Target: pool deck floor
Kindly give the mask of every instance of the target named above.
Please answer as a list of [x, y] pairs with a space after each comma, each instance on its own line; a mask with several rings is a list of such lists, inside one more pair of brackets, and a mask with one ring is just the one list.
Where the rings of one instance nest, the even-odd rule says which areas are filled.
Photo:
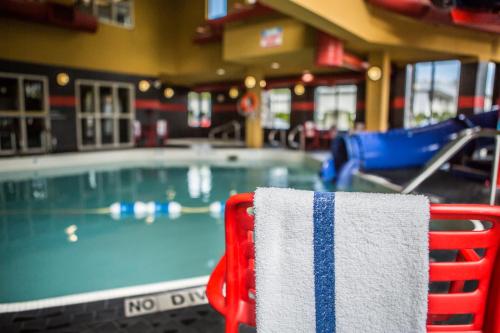
[[[124, 308], [125, 298], [118, 298], [103, 301], [42, 309], [22, 312], [0, 314], [0, 332], [4, 333], [17, 332], [23, 333], [46, 332], [62, 333], [97, 332], [163, 333], [224, 333], [224, 318], [220, 315], [208, 304], [132, 317], [126, 318]], [[244, 333], [256, 332], [254, 328], [247, 327], [241, 327], [239, 332]]]

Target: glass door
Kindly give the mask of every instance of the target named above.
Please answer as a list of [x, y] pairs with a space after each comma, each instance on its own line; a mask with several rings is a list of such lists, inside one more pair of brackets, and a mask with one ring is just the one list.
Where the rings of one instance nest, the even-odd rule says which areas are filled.
[[50, 148], [50, 128], [48, 100], [48, 82], [46, 77], [18, 74], [0, 73], [0, 155], [8, 155], [18, 153], [38, 153], [47, 152]]
[[79, 150], [108, 148], [129, 147], [133, 146], [132, 135], [132, 123], [135, 117], [135, 111], [133, 106], [134, 92], [132, 84], [115, 82], [78, 80], [76, 83], [77, 107], [77, 142]]

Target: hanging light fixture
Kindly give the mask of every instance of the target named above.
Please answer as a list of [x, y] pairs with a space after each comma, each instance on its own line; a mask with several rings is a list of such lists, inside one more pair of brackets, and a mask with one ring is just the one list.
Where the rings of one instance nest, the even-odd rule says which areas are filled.
[[145, 92], [149, 90], [151, 85], [149, 81], [145, 80], [140, 80], [138, 84], [138, 87], [141, 92]]
[[377, 81], [381, 79], [382, 75], [382, 70], [380, 67], [376, 66], [372, 66], [368, 69], [367, 74], [368, 78], [373, 81]]
[[164, 93], [165, 98], [169, 99], [173, 97], [175, 93], [174, 89], [170, 87], [166, 87], [168, 88], [165, 88], [163, 93]]
[[237, 87], [231, 87], [229, 90], [229, 95], [232, 99], [236, 99], [239, 95], [239, 91]]
[[64, 72], [60, 72], [62, 73], [58, 73], [56, 77], [56, 81], [59, 86], [65, 86], [69, 83], [70, 79], [68, 74]]

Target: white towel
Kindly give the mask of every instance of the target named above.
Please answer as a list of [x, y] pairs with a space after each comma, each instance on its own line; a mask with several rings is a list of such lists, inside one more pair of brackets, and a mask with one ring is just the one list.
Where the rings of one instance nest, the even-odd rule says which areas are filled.
[[325, 193], [273, 188], [259, 188], [255, 193], [256, 316], [257, 333], [324, 333], [426, 333], [427, 294], [428, 290], [428, 240], [429, 206], [428, 200], [422, 196], [391, 194], [347, 193]]

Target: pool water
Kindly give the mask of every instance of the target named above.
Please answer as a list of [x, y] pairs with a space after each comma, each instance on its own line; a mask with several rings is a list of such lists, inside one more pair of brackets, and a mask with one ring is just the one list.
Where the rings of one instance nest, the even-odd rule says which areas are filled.
[[165, 216], [137, 219], [133, 217], [112, 218], [109, 213], [98, 208], [108, 208], [113, 202], [162, 201], [173, 200], [186, 207], [204, 207], [215, 201], [225, 201], [232, 193], [253, 191], [258, 186], [288, 187], [321, 191], [333, 190], [332, 185], [323, 183], [317, 176], [317, 171], [302, 164], [287, 165], [276, 163], [271, 165], [231, 166], [186, 163], [186, 167], [171, 166], [138, 167], [100, 171], [86, 170], [76, 174], [46, 177], [33, 175], [26, 180], [14, 181], [0, 180], [0, 303], [23, 301], [202, 276], [210, 274], [224, 250], [224, 229], [222, 216], [212, 216], [208, 214], [183, 214], [175, 219]]

